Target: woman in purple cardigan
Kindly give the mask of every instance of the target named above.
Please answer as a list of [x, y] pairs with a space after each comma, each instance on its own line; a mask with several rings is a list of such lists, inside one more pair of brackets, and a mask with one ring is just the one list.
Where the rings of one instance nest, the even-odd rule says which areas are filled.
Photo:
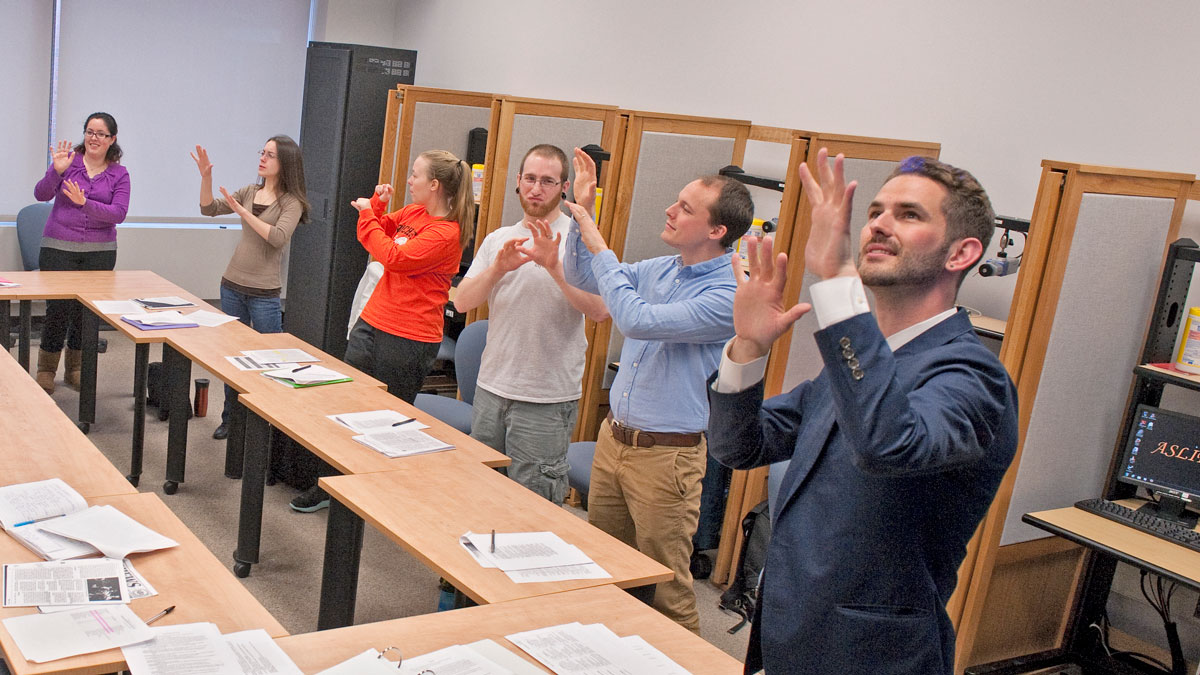
[[[93, 270], [113, 270], [116, 260], [116, 225], [125, 219], [129, 206], [130, 181], [128, 172], [119, 162], [123, 153], [117, 142], [117, 123], [109, 113], [97, 112], [86, 118], [83, 142], [72, 147], [68, 140], [51, 148], [52, 164], [33, 190], [37, 201], [55, 200], [43, 233], [39, 261], [40, 269], [50, 271]], [[69, 386], [78, 390], [82, 358], [82, 306], [74, 300], [52, 300], [47, 302], [46, 316], [41, 336], [36, 378], [39, 385], [49, 393], [53, 392], [61, 352], [66, 343], [67, 353], [64, 379]]]

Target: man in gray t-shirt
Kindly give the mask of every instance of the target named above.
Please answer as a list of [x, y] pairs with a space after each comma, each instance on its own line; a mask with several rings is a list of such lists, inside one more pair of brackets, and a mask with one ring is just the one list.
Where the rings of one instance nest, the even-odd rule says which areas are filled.
[[462, 313], [487, 302], [489, 307], [487, 342], [483, 353], [473, 406], [472, 436], [513, 459], [507, 475], [556, 504], [562, 502], [567, 492], [567, 450], [576, 420], [587, 346], [584, 330], [584, 316], [601, 322], [609, 316], [601, 298], [565, 283], [561, 261], [570, 220], [558, 207], [568, 186], [567, 159], [561, 148], [545, 144], [532, 147], [523, 158], [517, 178], [517, 190], [524, 213], [522, 221], [496, 230], [485, 238], [456, 293], [455, 308]]

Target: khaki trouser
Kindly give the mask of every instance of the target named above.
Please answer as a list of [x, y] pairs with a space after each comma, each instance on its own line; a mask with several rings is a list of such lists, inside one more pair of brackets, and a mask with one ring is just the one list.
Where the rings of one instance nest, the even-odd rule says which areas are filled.
[[706, 440], [692, 447], [653, 446], [648, 448], [634, 447], [615, 441], [608, 421], [604, 421], [600, 429], [596, 445], [588, 496], [589, 522], [671, 569], [675, 574], [675, 579], [657, 584], [653, 606], [666, 616], [693, 632], [699, 633], [699, 621], [690, 566], [692, 539], [697, 529], [702, 480], [706, 466]]

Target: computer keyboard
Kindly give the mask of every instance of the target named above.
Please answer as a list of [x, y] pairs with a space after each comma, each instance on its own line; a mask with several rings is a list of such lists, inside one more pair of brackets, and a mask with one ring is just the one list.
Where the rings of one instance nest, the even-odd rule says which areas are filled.
[[1087, 499], [1075, 503], [1075, 507], [1158, 537], [1200, 553], [1200, 532], [1195, 531], [1146, 513], [1142, 513], [1105, 499]]

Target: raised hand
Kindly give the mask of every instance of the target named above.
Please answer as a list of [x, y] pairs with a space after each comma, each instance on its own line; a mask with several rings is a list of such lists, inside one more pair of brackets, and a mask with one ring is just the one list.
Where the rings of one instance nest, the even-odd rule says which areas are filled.
[[595, 162], [578, 147], [574, 149], [573, 165], [575, 172], [575, 181], [573, 185], [573, 192], [575, 199], [575, 203], [580, 205], [589, 213], [594, 213], [595, 197], [595, 190], [597, 186], [597, 172]]
[[240, 216], [244, 216], [250, 213], [248, 209], [247, 209], [230, 194], [224, 186], [220, 186], [219, 190], [228, 205], [234, 212]]
[[812, 207], [812, 226], [805, 250], [806, 271], [810, 271], [825, 279], [837, 276], [847, 276], [858, 275], [854, 264], [850, 234], [850, 218], [856, 182], [845, 184], [844, 171], [844, 156], [838, 153], [831, 168], [826, 148], [819, 148], [817, 159], [820, 181], [814, 178], [807, 164], [801, 164], [799, 171], [804, 190]]
[[371, 209], [371, 206], [369, 198], [359, 198], [352, 201], [351, 204], [356, 210], [360, 212]]
[[576, 203], [566, 202], [567, 205], [579, 227], [581, 239], [587, 248], [593, 253], [597, 253], [608, 248], [588, 210]]
[[523, 251], [520, 247], [528, 238], [519, 238], [506, 241], [497, 255], [494, 263], [498, 269], [505, 273], [515, 270], [531, 260]]
[[211, 177], [211, 174], [213, 166], [209, 159], [206, 149], [199, 145], [195, 145], [195, 152], [189, 153], [193, 160], [195, 161], [202, 178]]
[[50, 148], [53, 167], [57, 174], [62, 175], [65, 171], [72, 163], [74, 155], [73, 147], [69, 141], [60, 141], [57, 145]]
[[392, 184], [382, 184], [376, 186], [375, 193], [381, 202], [385, 204], [389, 202], [394, 192]]
[[547, 221], [538, 219], [529, 223], [531, 234], [531, 242], [529, 247], [520, 247], [520, 251], [536, 264], [548, 269], [557, 269], [559, 262], [559, 248], [562, 238], [562, 234], [553, 234], [550, 225]]
[[734, 299], [733, 315], [736, 337], [728, 352], [733, 361], [744, 363], [766, 355], [772, 344], [797, 320], [811, 309], [811, 305], [804, 303], [787, 308], [783, 299], [787, 275], [787, 256], [783, 252], [774, 257], [772, 237], [748, 239], [749, 279], [745, 275], [740, 257], [734, 254], [732, 264], [737, 286]]
[[62, 191], [73, 203], [79, 206], [83, 206], [87, 201], [86, 196], [77, 182], [69, 180], [64, 180]]

